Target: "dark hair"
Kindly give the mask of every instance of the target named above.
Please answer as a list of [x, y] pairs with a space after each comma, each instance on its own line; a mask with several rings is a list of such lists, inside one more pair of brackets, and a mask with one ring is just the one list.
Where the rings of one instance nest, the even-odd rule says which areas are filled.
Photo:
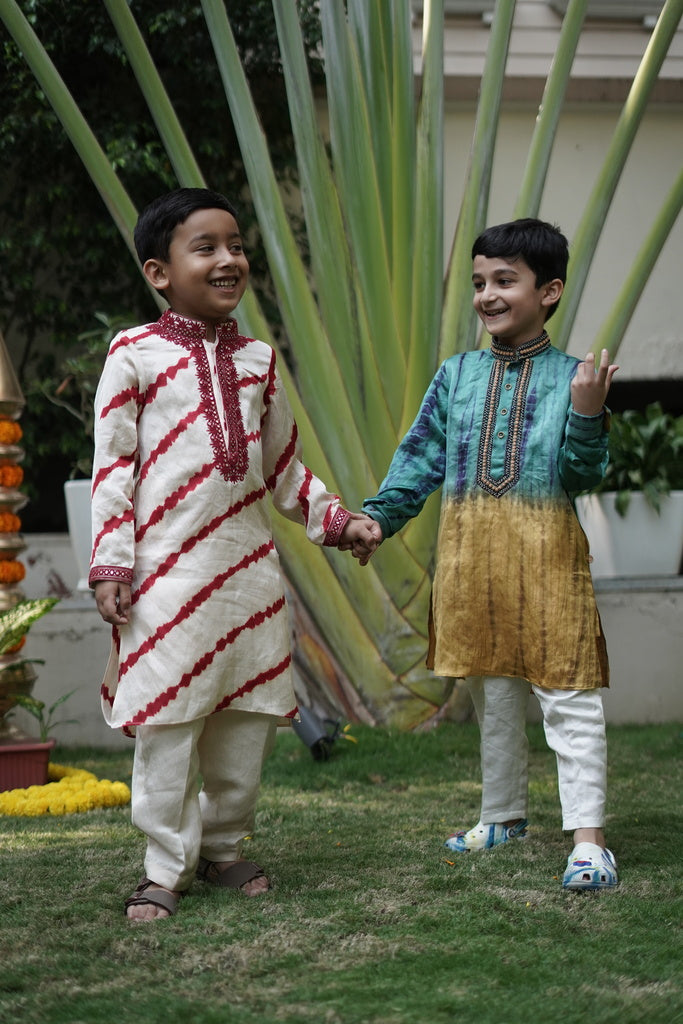
[[[477, 254], [489, 258], [503, 258], [512, 262], [521, 257], [534, 274], [536, 289], [556, 278], [565, 283], [567, 274], [568, 252], [568, 242], [558, 227], [534, 218], [525, 218], [487, 228], [476, 240], [472, 248], [472, 260]], [[546, 320], [554, 313], [559, 304], [559, 300], [548, 309]]]
[[237, 220], [237, 211], [227, 198], [220, 193], [201, 188], [180, 188], [158, 197], [147, 205], [139, 216], [134, 232], [134, 240], [138, 257], [143, 265], [149, 259], [168, 261], [173, 231], [195, 211], [201, 209], [222, 209], [229, 213]]

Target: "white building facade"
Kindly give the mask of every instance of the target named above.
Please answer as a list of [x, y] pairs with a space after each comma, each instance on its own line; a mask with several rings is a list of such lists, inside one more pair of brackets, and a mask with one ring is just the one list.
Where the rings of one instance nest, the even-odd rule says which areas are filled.
[[[590, 0], [559, 125], [539, 216], [559, 225], [571, 241], [606, 156], [618, 120], [663, 3], [650, 0], [623, 2]], [[570, 353], [583, 357], [614, 303], [639, 248], [683, 166], [683, 23], [678, 29], [655, 86], [618, 185], [596, 253], [569, 345]], [[516, 0], [493, 171], [488, 224], [511, 220], [543, 91], [558, 42], [567, 0]], [[673, 388], [674, 380], [683, 383], [683, 327], [676, 313], [680, 288], [680, 267], [683, 256], [683, 216], [679, 218], [669, 236], [624, 337], [618, 354], [620, 384], [637, 380], [647, 402], [663, 396], [673, 412], [683, 412], [683, 387]], [[445, 0], [445, 145], [446, 237], [449, 248], [458, 214], [476, 114], [477, 97], [489, 39], [494, 0]], [[414, 4], [416, 54], [420, 45], [422, 4]]]

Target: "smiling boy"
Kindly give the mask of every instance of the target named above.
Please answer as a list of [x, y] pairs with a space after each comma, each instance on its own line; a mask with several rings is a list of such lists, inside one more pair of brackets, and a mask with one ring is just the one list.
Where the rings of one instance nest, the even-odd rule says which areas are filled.
[[184, 222], [177, 225], [169, 241], [166, 258], [151, 256], [143, 261], [143, 272], [153, 287], [164, 293], [171, 309], [178, 315], [207, 323], [207, 341], [214, 342], [216, 324], [225, 322], [241, 299], [248, 281], [249, 268], [235, 216], [226, 209], [199, 209], [193, 211]]
[[132, 788], [132, 820], [147, 836], [145, 874], [124, 907], [130, 920], [149, 920], [171, 915], [196, 873], [205, 881], [258, 896], [269, 886], [259, 865], [240, 859], [243, 840], [252, 831], [262, 763], [274, 739], [276, 722], [295, 716], [288, 620], [278, 556], [273, 543], [267, 500], [284, 516], [304, 526], [310, 540], [317, 544], [354, 546], [360, 538], [372, 547], [369, 519], [349, 513], [302, 462], [296, 428], [270, 346], [240, 334], [232, 313], [245, 292], [249, 271], [233, 206], [221, 195], [202, 189], [180, 189], [154, 201], [142, 212], [135, 231], [136, 247], [147, 279], [171, 306], [158, 321], [123, 332], [112, 341], [96, 397], [96, 447], [92, 498], [93, 546], [90, 580], [102, 618], [113, 626], [112, 653], [102, 687], [103, 711], [110, 726], [135, 732], [136, 744]]
[[582, 362], [553, 348], [544, 326], [562, 298], [568, 258], [567, 241], [557, 228], [535, 219], [523, 219], [487, 229], [472, 246], [474, 308], [492, 338], [490, 348], [451, 357], [442, 364], [427, 392], [415, 422], [399, 446], [377, 495], [365, 501], [362, 509], [377, 521], [376, 540], [389, 537], [420, 511], [428, 495], [442, 485], [442, 502], [431, 610], [428, 664], [440, 675], [467, 678], [481, 732], [482, 800], [480, 820], [474, 827], [454, 834], [445, 845], [456, 854], [487, 849], [526, 834], [528, 799], [526, 712], [530, 687], [541, 704], [547, 741], [556, 754], [564, 830], [573, 831], [574, 847], [562, 882], [566, 888], [606, 888], [617, 884], [616, 865], [604, 839], [606, 748], [600, 687], [608, 685], [607, 655], [590, 576], [588, 545], [574, 512], [570, 494], [595, 486], [603, 476], [607, 457], [607, 415], [604, 404], [615, 369], [604, 350], [597, 371], [592, 353]]

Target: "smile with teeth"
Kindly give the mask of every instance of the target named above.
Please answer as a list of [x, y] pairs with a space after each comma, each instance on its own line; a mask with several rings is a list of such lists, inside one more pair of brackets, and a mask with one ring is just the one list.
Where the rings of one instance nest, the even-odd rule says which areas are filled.
[[214, 280], [209, 283], [214, 287], [220, 289], [228, 289], [233, 288], [236, 286], [238, 278], [236, 277], [225, 278]]
[[504, 307], [506, 308], [491, 310], [485, 310], [483, 314], [487, 317], [496, 317], [506, 313], [508, 311], [508, 307]]

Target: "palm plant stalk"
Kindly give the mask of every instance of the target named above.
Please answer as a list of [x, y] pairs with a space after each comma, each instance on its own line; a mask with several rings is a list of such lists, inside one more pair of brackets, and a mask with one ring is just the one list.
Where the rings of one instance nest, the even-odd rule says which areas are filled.
[[51, 60], [15, 0], [3, 0], [0, 16], [23, 54], [36, 79], [55, 111], [132, 254], [135, 255], [132, 234], [137, 217], [134, 206], [93, 133], [78, 108]]
[[514, 1], [497, 0], [492, 25], [491, 36], [482, 80], [468, 172], [447, 275], [445, 297], [442, 321], [440, 354], [442, 359], [458, 351], [464, 351], [475, 346], [476, 317], [471, 300], [471, 248], [473, 240], [485, 226], [506, 63], [515, 7]]
[[203, 187], [205, 183], [201, 172], [147, 48], [129, 7], [125, 0], [103, 0], [119, 37], [126, 42], [126, 51], [140, 87], [179, 182], [185, 186]]
[[[497, 0], [479, 103], [468, 176], [445, 282], [443, 263], [443, 0], [426, 0], [423, 6], [423, 41], [420, 96], [415, 99], [411, 1], [320, 0], [327, 89], [324, 110], [310, 84], [295, 0], [273, 0], [298, 167], [307, 246], [305, 259], [292, 229], [231, 30], [224, 0], [201, 1], [260, 225], [283, 324], [291, 344], [293, 366], [280, 365], [299, 426], [307, 461], [353, 508], [376, 489], [440, 359], [476, 344], [469, 283], [469, 249], [473, 236], [485, 223], [507, 53], [515, 3]], [[361, 571], [347, 555], [311, 548], [301, 530], [277, 517], [273, 528], [288, 576], [299, 600], [295, 602], [299, 655], [306, 654], [330, 702], [367, 721], [411, 727], [439, 716], [457, 690], [452, 680], [435, 679], [423, 666], [438, 503], [431, 498], [424, 511]], [[564, 94], [587, 0], [570, 1], [520, 190], [517, 213], [534, 214], [539, 207]], [[204, 183], [126, 0], [105, 0], [181, 184]], [[610, 149], [610, 176], [601, 175], [591, 202], [593, 217], [600, 193], [602, 220], [654, 80], [683, 9], [683, 0], [667, 0]], [[40, 44], [13, 0], [6, 0], [0, 12], [67, 128], [76, 109], [71, 97], [64, 101], [58, 75], [44, 76]], [[70, 133], [122, 231], [129, 233], [134, 217], [121, 186], [110, 188], [113, 170], [102, 176], [96, 140]], [[648, 275], [655, 247], [670, 228], [681, 192], [673, 191], [638, 263], [639, 282]], [[238, 314], [243, 329], [273, 344], [273, 339], [254, 294], [248, 291]], [[578, 264], [589, 259], [586, 217], [573, 260], [576, 303], [584, 287]], [[565, 318], [564, 344], [573, 319]], [[614, 320], [613, 342], [623, 325]]]
[[557, 48], [547, 80], [527, 158], [525, 170], [514, 212], [514, 218], [538, 216], [553, 145], [562, 109], [565, 95], [589, 0], [570, 0], [563, 20]]
[[572, 252], [572, 273], [567, 283], [560, 306], [553, 320], [553, 341], [556, 346], [566, 348], [595, 252], [619, 179], [647, 105], [649, 97], [683, 14], [683, 0], [666, 0], [620, 115], [601, 170], [597, 178], [574, 237]]
[[620, 342], [626, 331], [645, 286], [650, 277], [668, 236], [683, 208], [683, 169], [667, 196], [643, 243], [615, 301], [613, 312], [598, 331], [592, 350], [597, 356], [604, 347], [611, 353], [616, 353]]

